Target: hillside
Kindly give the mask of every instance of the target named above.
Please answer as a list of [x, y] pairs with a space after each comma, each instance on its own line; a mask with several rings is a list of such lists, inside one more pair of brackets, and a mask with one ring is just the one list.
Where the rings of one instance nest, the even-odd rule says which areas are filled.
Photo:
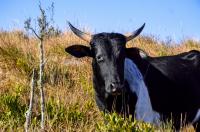
[[[63, 130], [70, 131], [105, 131], [112, 128], [112, 130], [120, 129], [130, 131], [133, 126], [136, 131], [144, 131], [142, 130], [151, 131], [160, 130], [162, 131], [171, 130], [169, 124], [165, 124], [160, 128], [143, 123], [133, 122], [127, 119], [126, 121], [114, 114], [112, 115], [103, 115], [98, 109], [94, 100], [94, 94], [92, 85], [91, 58], [77, 59], [64, 52], [65, 47], [75, 44], [87, 44], [78, 38], [70, 32], [66, 32], [58, 37], [52, 37], [45, 40], [45, 54], [46, 58], [45, 73], [45, 95], [47, 115], [46, 120], [46, 125], [47, 131], [59, 131]], [[30, 82], [33, 67], [34, 68], [38, 69], [38, 48], [37, 44], [38, 42], [35, 38], [29, 37], [24, 33], [20, 31], [14, 31], [10, 32], [0, 31], [0, 131], [9, 131], [13, 130], [18, 131], [24, 131], [25, 113], [28, 107], [29, 102]], [[200, 43], [193, 40], [185, 40], [178, 44], [168, 43], [156, 39], [152, 36], [141, 36], [128, 43], [128, 47], [138, 47], [144, 50], [151, 56], [159, 56], [172, 55], [191, 50], [193, 49], [200, 50]], [[39, 100], [40, 98], [39, 91], [37, 88], [36, 93], [32, 123], [31, 127], [32, 131], [39, 131], [40, 127], [40, 115]], [[109, 120], [108, 126], [104, 125], [104, 118]], [[184, 129], [192, 131], [193, 128], [188, 127]]]

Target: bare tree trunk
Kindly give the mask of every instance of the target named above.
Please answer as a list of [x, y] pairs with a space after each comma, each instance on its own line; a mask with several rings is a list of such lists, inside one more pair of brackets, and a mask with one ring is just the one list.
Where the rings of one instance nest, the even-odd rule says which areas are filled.
[[[43, 43], [45, 38], [48, 37], [48, 34], [52, 27], [49, 23], [44, 9], [42, 7], [40, 2], [39, 4], [40, 16], [37, 18], [38, 30], [34, 29], [31, 25], [31, 20], [30, 18], [25, 21], [25, 27], [27, 30], [31, 30], [37, 38], [39, 41], [39, 45], [38, 43], [39, 49], [39, 58], [40, 62], [39, 67], [39, 79], [38, 84], [40, 92], [41, 98], [40, 97], [41, 109], [41, 130], [44, 131], [45, 129], [45, 102], [44, 85], [44, 68], [45, 64], [44, 51], [44, 45]], [[53, 4], [52, 3], [52, 8], [54, 8]]]
[[30, 99], [29, 109], [27, 110], [26, 115], [25, 130], [25, 132], [28, 132], [30, 124], [31, 124], [31, 118], [32, 112], [34, 101], [34, 93], [36, 84], [36, 80], [35, 69], [33, 69], [33, 71], [31, 83]]
[[41, 129], [44, 130], [45, 126], [45, 97], [44, 99], [45, 94], [44, 96], [43, 82], [44, 66], [44, 50], [43, 43], [43, 39], [40, 39], [39, 47], [40, 51], [39, 49], [40, 55], [39, 53], [40, 63], [39, 80], [39, 86], [41, 97]]

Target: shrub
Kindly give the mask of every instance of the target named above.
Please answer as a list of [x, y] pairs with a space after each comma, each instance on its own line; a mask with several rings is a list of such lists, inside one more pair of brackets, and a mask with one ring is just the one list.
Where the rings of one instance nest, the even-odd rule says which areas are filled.
[[5, 124], [9, 122], [12, 118], [12, 121], [14, 125], [15, 126], [19, 126], [23, 124], [24, 124], [25, 119], [25, 115], [24, 115], [27, 108], [26, 105], [22, 104], [19, 99], [19, 96], [18, 95], [14, 96], [9, 94], [5, 94], [0, 96], [0, 104], [1, 108], [0, 115], [0, 120], [4, 122]]
[[104, 120], [106, 121], [99, 123], [97, 123], [96, 128], [99, 131], [109, 132], [111, 131], [116, 132], [114, 131], [119, 132], [133, 132], [131, 131], [138, 132], [148, 132], [155, 131], [155, 127], [153, 125], [146, 123], [135, 121], [132, 120], [132, 116], [129, 116], [129, 118], [124, 118], [121, 116], [115, 113], [111, 114], [104, 114]]

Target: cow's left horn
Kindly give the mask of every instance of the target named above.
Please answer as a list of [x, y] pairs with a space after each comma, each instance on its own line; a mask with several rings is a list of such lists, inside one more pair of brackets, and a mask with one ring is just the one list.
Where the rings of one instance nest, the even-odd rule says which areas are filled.
[[90, 35], [81, 31], [73, 26], [69, 21], [68, 23], [70, 28], [73, 32], [75, 34], [82, 39], [88, 42], [90, 42], [90, 41], [92, 37], [92, 35]]
[[134, 31], [130, 36], [126, 36], [126, 40], [127, 42], [131, 40], [140, 34], [143, 29], [145, 25], [145, 22], [141, 27]]

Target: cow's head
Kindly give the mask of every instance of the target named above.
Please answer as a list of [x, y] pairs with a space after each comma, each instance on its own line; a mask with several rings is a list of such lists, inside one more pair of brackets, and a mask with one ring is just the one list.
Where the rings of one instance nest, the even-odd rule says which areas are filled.
[[140, 28], [133, 32], [130, 36], [126, 36], [121, 34], [115, 33], [102, 33], [91, 35], [88, 34], [81, 31], [73, 26], [69, 23], [69, 25], [71, 29], [77, 36], [86, 41], [90, 44], [90, 46], [78, 45], [74, 45], [66, 48], [65, 51], [74, 56], [79, 58], [84, 57], [92, 57], [93, 59], [93, 67], [94, 75], [98, 74], [98, 78], [100, 82], [104, 84], [100, 84], [98, 85], [103, 85], [105, 87], [104, 91], [108, 94], [116, 94], [121, 93], [121, 91], [124, 85], [124, 62], [126, 55], [127, 50], [126, 45], [126, 43], [134, 38], [140, 34], [143, 29], [145, 25], [144, 23]]

